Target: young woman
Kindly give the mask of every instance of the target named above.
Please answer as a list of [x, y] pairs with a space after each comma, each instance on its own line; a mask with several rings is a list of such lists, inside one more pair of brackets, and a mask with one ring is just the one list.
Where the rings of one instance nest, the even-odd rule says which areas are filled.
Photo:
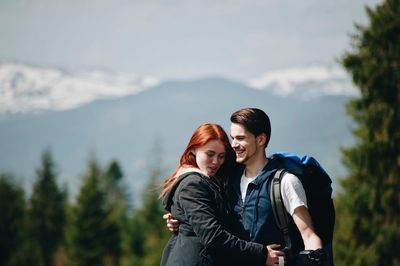
[[228, 232], [230, 226], [228, 206], [224, 191], [224, 184], [234, 166], [234, 154], [225, 131], [217, 124], [206, 123], [197, 128], [191, 138], [180, 159], [180, 164], [171, 176], [166, 179], [162, 185], [163, 189], [160, 196], [163, 200], [164, 208], [180, 221], [179, 231], [173, 234], [164, 250], [160, 266], [180, 265], [185, 266], [202, 265], [272, 265], [277, 262], [279, 256], [284, 254], [280, 251], [272, 251], [272, 247], [266, 247], [260, 244], [242, 240]]

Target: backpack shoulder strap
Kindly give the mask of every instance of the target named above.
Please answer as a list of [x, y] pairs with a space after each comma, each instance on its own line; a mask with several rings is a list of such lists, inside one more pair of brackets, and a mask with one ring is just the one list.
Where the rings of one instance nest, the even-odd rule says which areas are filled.
[[284, 205], [281, 193], [281, 180], [284, 175], [287, 171], [284, 169], [279, 169], [275, 173], [271, 182], [270, 189], [270, 197], [272, 208], [277, 226], [283, 233], [287, 251], [288, 250], [291, 250], [292, 245], [290, 239], [288, 226], [289, 220], [288, 214]]

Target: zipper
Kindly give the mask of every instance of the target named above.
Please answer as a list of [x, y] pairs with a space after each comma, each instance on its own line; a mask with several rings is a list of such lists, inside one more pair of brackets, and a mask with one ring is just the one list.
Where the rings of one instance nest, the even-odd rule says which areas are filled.
[[241, 192], [240, 191], [240, 190], [235, 189], [237, 195], [238, 195], [240, 202], [241, 212], [242, 220], [242, 224], [245, 225], [245, 217], [244, 215], [245, 207]]

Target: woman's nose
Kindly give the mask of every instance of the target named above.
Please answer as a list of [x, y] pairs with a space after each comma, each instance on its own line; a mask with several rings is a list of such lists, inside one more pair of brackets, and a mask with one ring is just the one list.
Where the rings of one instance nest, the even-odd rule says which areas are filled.
[[218, 157], [217, 156], [213, 156], [212, 159], [212, 163], [214, 164], [218, 164]]

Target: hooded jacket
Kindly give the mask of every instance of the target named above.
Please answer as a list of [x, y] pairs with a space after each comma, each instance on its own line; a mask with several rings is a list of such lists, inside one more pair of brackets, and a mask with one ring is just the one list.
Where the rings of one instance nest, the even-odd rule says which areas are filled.
[[180, 265], [184, 266], [205, 265], [265, 265], [267, 255], [265, 246], [261, 244], [245, 241], [233, 235], [228, 231], [230, 227], [228, 203], [220, 186], [215, 179], [206, 176], [197, 172], [190, 172], [180, 176], [171, 190], [167, 193], [163, 199], [163, 203], [165, 210], [171, 212], [172, 216], [180, 221], [179, 231], [172, 236], [164, 250], [161, 262], [161, 266], [175, 266]]

